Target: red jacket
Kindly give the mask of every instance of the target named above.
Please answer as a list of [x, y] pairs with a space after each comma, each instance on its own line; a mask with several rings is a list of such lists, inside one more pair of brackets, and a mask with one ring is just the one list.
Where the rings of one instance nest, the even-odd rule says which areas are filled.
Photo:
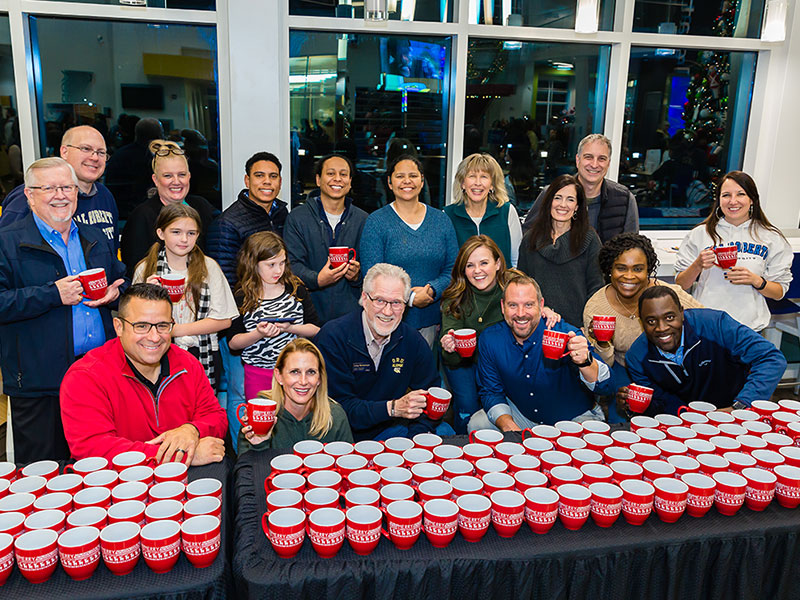
[[224, 438], [227, 427], [226, 413], [217, 400], [201, 365], [192, 355], [172, 344], [168, 351], [170, 375], [162, 381], [156, 402], [148, 388], [137, 379], [126, 359], [118, 337], [87, 353], [85, 357], [72, 365], [63, 379], [60, 390], [61, 413], [65, 435], [73, 458], [78, 459], [90, 456], [103, 456], [110, 460], [119, 453], [137, 449], [152, 457], [157, 453], [159, 445], [143, 443], [167, 431], [188, 423], [197, 427], [201, 438], [209, 436]]

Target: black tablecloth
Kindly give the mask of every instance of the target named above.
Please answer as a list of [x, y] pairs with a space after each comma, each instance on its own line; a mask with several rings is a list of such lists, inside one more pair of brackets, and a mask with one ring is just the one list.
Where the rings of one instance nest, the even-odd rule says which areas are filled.
[[221, 463], [189, 468], [189, 480], [211, 477], [223, 482], [223, 507], [222, 540], [219, 556], [211, 566], [201, 569], [194, 568], [183, 553], [172, 570], [164, 574], [157, 574], [150, 570], [141, 556], [132, 574], [117, 577], [107, 569], [101, 558], [99, 566], [91, 578], [80, 582], [72, 580], [59, 565], [51, 579], [42, 584], [32, 585], [24, 578], [16, 567], [6, 584], [0, 588], [0, 598], [19, 600], [74, 600], [116, 599], [211, 600], [227, 598], [232, 587], [229, 550], [231, 542], [231, 531], [230, 522], [232, 510], [230, 488], [232, 461], [227, 458]]
[[[237, 461], [234, 474], [235, 520], [233, 571], [239, 598], [277, 598], [281, 600], [300, 598], [429, 598], [434, 599], [501, 598], [616, 599], [620, 598], [693, 599], [701, 598], [784, 599], [800, 597], [800, 510], [787, 510], [774, 503], [761, 514], [742, 508], [735, 517], [720, 516], [715, 509], [699, 520], [685, 515], [675, 524], [663, 524], [654, 513], [640, 528], [628, 525], [621, 517], [610, 529], [598, 528], [591, 520], [578, 532], [567, 531], [558, 521], [547, 535], [535, 535], [525, 523], [513, 539], [500, 539], [491, 525], [484, 539], [473, 545], [459, 536], [445, 549], [433, 549], [423, 532], [412, 550], [400, 551], [385, 537], [371, 555], [360, 558], [346, 543], [334, 559], [319, 559], [308, 538], [296, 558], [283, 560], [275, 554], [261, 528], [261, 518], [266, 509], [263, 481], [269, 472], [269, 460], [279, 452], [248, 452]], [[456, 437], [445, 441], [462, 444], [465, 439]]]

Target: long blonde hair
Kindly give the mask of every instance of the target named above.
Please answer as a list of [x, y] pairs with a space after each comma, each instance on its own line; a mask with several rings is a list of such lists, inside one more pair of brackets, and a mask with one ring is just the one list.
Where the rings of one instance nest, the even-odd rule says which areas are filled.
[[263, 284], [258, 272], [258, 263], [273, 258], [283, 251], [286, 256], [286, 260], [284, 272], [279, 281], [291, 295], [295, 296], [301, 280], [292, 273], [285, 244], [280, 236], [272, 232], [261, 231], [248, 237], [240, 250], [238, 255], [236, 292], [243, 294], [243, 300], [240, 309], [241, 315], [254, 310], [259, 304], [263, 288]]
[[[319, 350], [312, 342], [305, 338], [296, 338], [284, 347], [277, 359], [274, 369], [282, 372], [290, 355], [297, 352], [304, 352], [309, 353], [316, 357], [319, 367], [319, 384], [311, 403], [312, 419], [309, 434], [321, 439], [329, 432], [333, 424], [331, 405], [334, 401], [328, 397], [327, 378], [325, 362]], [[273, 377], [272, 387], [271, 391], [260, 391], [258, 397], [270, 398], [277, 403], [276, 414], [283, 410], [285, 397], [282, 385]]]
[[475, 153], [462, 160], [457, 169], [453, 189], [453, 199], [455, 204], [464, 203], [466, 196], [466, 192], [462, 187], [468, 174], [472, 172], [484, 172], [490, 174], [492, 181], [492, 188], [487, 199], [492, 201], [499, 207], [508, 202], [508, 195], [505, 186], [503, 172], [498, 162], [489, 153]]

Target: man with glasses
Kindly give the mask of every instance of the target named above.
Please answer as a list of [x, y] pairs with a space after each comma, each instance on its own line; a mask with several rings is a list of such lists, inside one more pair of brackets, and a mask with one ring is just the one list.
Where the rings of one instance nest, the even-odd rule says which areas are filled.
[[[110, 305], [119, 295], [124, 269], [101, 231], [73, 219], [78, 201], [78, 180], [72, 166], [62, 158], [52, 157], [35, 161], [25, 172], [25, 192], [30, 208], [28, 216], [0, 229], [0, 366], [3, 376], [3, 391], [10, 397], [15, 460], [22, 463], [43, 459], [67, 459], [69, 455], [62, 428], [58, 402], [58, 391], [63, 375], [75, 360], [90, 350], [102, 345], [113, 334]], [[95, 268], [104, 268], [108, 287], [103, 299], [91, 301], [85, 299], [83, 286], [78, 278], [80, 272]]]
[[130, 287], [120, 298], [118, 316], [113, 320], [117, 336], [73, 365], [65, 376], [61, 388], [61, 411], [66, 438], [73, 457], [103, 456], [109, 459], [124, 451], [141, 451], [159, 463], [176, 460], [197, 466], [221, 461], [224, 455], [224, 437], [227, 426], [227, 419], [215, 396], [201, 364], [190, 354], [171, 343], [172, 319], [172, 303], [166, 290], [159, 285], [140, 283]]
[[[119, 246], [118, 215], [117, 206], [111, 192], [102, 184], [98, 182], [104, 173], [108, 156], [106, 152], [106, 144], [101, 134], [91, 126], [77, 126], [65, 131], [60, 148], [60, 156], [71, 165], [77, 176], [78, 185], [77, 208], [73, 218], [78, 222], [97, 228], [103, 233], [115, 252]], [[23, 184], [11, 190], [4, 200], [0, 217], [0, 228], [25, 217], [30, 212]]]
[[328, 372], [329, 395], [341, 404], [347, 413], [355, 439], [385, 439], [396, 436], [409, 437], [425, 432], [435, 432], [441, 435], [454, 435], [453, 429], [441, 420], [433, 421], [422, 412], [426, 405], [425, 391], [431, 387], [441, 385], [433, 355], [423, 337], [412, 327], [402, 321], [411, 288], [410, 277], [401, 267], [379, 262], [371, 268], [364, 277], [363, 290], [359, 302], [363, 308], [331, 321], [324, 325], [314, 340], [324, 356]]

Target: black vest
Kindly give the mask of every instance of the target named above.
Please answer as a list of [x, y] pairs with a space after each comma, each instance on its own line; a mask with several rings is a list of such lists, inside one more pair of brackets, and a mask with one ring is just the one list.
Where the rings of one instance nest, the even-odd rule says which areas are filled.
[[619, 183], [604, 179], [601, 188], [600, 201], [601, 205], [598, 217], [597, 232], [602, 242], [604, 243], [623, 231], [627, 215], [630, 191]]

